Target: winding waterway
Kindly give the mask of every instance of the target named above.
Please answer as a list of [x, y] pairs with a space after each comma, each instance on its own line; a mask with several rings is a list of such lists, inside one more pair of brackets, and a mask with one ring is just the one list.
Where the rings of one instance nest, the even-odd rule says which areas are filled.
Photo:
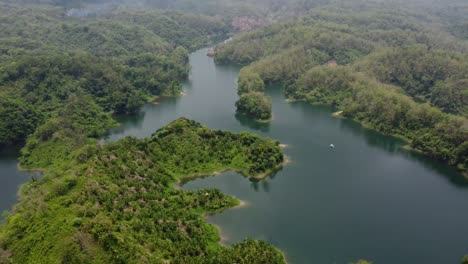
[[[351, 120], [332, 118], [332, 108], [313, 106], [302, 103], [287, 104], [280, 88], [271, 88], [268, 93], [272, 97], [274, 118], [271, 124], [259, 124], [235, 114], [237, 67], [217, 66], [206, 55], [206, 49], [191, 54], [192, 73], [190, 79], [184, 86], [185, 96], [163, 100], [157, 105], [146, 105], [138, 116], [119, 118], [122, 126], [112, 130], [107, 140], [115, 140], [127, 136], [145, 137], [177, 118], [184, 116], [198, 121], [211, 128], [235, 131], [248, 131], [276, 139], [289, 146], [284, 151], [292, 162], [264, 181], [253, 182], [235, 173], [228, 173], [218, 176], [195, 180], [184, 185], [185, 189], [217, 188], [246, 202], [246, 206], [228, 210], [220, 214], [208, 217], [208, 221], [220, 227], [224, 243], [231, 244], [249, 237], [268, 241], [284, 251], [289, 262], [294, 264], [311, 263], [347, 263], [363, 258], [373, 261], [377, 264], [412, 263], [438, 264], [443, 263], [459, 263], [462, 256], [468, 253], [468, 182], [458, 175], [455, 170], [432, 160], [400, 149], [404, 142], [363, 128]], [[18, 184], [25, 181], [27, 177], [16, 170], [15, 155], [0, 155], [0, 180], [1, 210], [10, 209], [15, 200]], [[335, 149], [329, 147], [333, 142]]]

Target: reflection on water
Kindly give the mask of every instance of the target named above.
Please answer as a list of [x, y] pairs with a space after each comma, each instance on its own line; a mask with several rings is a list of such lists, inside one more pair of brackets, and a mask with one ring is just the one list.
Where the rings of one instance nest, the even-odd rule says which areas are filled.
[[244, 115], [239, 113], [235, 113], [235, 117], [238, 122], [239, 120], [240, 125], [247, 128], [267, 133], [269, 132], [270, 124], [271, 123], [258, 122]]
[[[20, 152], [20, 147], [18, 146], [16, 147], [7, 147], [0, 150], [0, 213], [7, 210], [11, 210], [12, 206], [17, 202], [18, 198], [17, 194], [19, 189], [20, 185], [27, 182], [30, 178], [30, 173], [26, 172], [22, 172], [18, 170], [18, 159]], [[40, 174], [34, 177], [40, 178]]]
[[[406, 157], [407, 159], [418, 163], [447, 179], [456, 186], [465, 188], [468, 187], [468, 179], [460, 175], [455, 168], [450, 167], [443, 163], [418, 152], [402, 148], [408, 143], [398, 138], [389, 136], [384, 136], [380, 133], [371, 129], [366, 128], [354, 120], [343, 118], [336, 118], [338, 121], [340, 130], [351, 133], [357, 138], [364, 139], [367, 144], [380, 150], [384, 150], [393, 156], [394, 155]], [[328, 106], [311, 106], [310, 104], [303, 102], [291, 103], [291, 107], [296, 109], [307, 115], [311, 115], [318, 109], [323, 110], [326, 116], [328, 116], [336, 110], [332, 107]]]
[[434, 160], [427, 156], [416, 151], [401, 149], [400, 154], [408, 159], [418, 163], [422, 164], [436, 174], [446, 178], [452, 185], [462, 188], [468, 188], [468, 178], [464, 177], [457, 172], [455, 168], [449, 167], [445, 164], [441, 162]]
[[[284, 151], [292, 162], [262, 181], [254, 181], [233, 172], [186, 182], [185, 189], [218, 188], [225, 193], [248, 202], [247, 206], [208, 217], [208, 221], [221, 227], [222, 234], [227, 244], [237, 243], [247, 237], [266, 240], [284, 251], [290, 263], [345, 263], [362, 258], [368, 259], [380, 264], [407, 263], [437, 264], [442, 263], [458, 263], [462, 255], [468, 254], [468, 219], [466, 181], [453, 169], [415, 153], [402, 150], [403, 141], [364, 128], [352, 120], [332, 118], [333, 107], [313, 106], [303, 103], [287, 103], [279, 86], [267, 89], [273, 104], [273, 121], [269, 124], [258, 123], [235, 113], [234, 103], [237, 99], [236, 82], [239, 67], [215, 66], [211, 58], [205, 57], [206, 49], [191, 55], [192, 70], [190, 81], [184, 85], [186, 95], [179, 98], [162, 98], [159, 105], [146, 105], [139, 116], [119, 119], [123, 126], [111, 131], [108, 140], [115, 140], [127, 136], [146, 137], [173, 120], [183, 116], [196, 120], [211, 128], [254, 132], [289, 145]], [[332, 142], [337, 149], [329, 149]]]
[[125, 127], [122, 127], [116, 128], [116, 131], [124, 131], [127, 126], [131, 126], [137, 128], [142, 126], [146, 113], [147, 112], [141, 111], [138, 112], [130, 115], [118, 115], [114, 116], [114, 118], [117, 122], [126, 124], [125, 125]]
[[[465, 209], [468, 195], [465, 189], [466, 181], [453, 169], [421, 155], [400, 149], [405, 144], [399, 139], [382, 135], [374, 131], [364, 128], [354, 121], [330, 117], [334, 109], [327, 106], [313, 106], [303, 103], [286, 103], [280, 86], [269, 88], [268, 93], [272, 98], [274, 120], [269, 124], [259, 124], [240, 115], [231, 120], [234, 109], [230, 108], [237, 98], [235, 83], [229, 92], [222, 86], [196, 86], [210, 79], [205, 60], [194, 55], [193, 93], [224, 93], [225, 103], [216, 110], [217, 115], [208, 121], [210, 126], [226, 128], [235, 131], [246, 130], [279, 140], [289, 146], [285, 149], [286, 155], [294, 161], [264, 181], [252, 181], [233, 173], [188, 182], [183, 188], [195, 189], [216, 187], [228, 194], [247, 202], [248, 206], [208, 217], [208, 221], [221, 227], [222, 234], [227, 244], [237, 243], [247, 237], [267, 240], [284, 251], [290, 263], [345, 263], [362, 258], [370, 259], [376, 263], [457, 263], [463, 254], [467, 254], [468, 213]], [[226, 72], [215, 70], [216, 80]], [[335, 143], [336, 149], [329, 149], [329, 143]], [[226, 74], [231, 81], [233, 75]], [[202, 63], [199, 69], [196, 63]], [[213, 106], [209, 101], [205, 104]]]
[[395, 155], [399, 154], [401, 147], [405, 144], [402, 140], [395, 138], [393, 140], [389, 140], [390, 136], [384, 138], [381, 133], [364, 127], [358, 123], [352, 120], [348, 119], [340, 119], [340, 128], [343, 130], [348, 131], [358, 137], [362, 138], [371, 146], [376, 147], [382, 149], [386, 151], [390, 154]]

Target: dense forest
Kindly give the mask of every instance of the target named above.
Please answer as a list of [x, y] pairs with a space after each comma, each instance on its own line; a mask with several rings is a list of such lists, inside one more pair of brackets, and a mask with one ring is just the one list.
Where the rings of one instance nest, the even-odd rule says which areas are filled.
[[138, 9], [143, 8], [154, 8], [162, 10], [173, 10], [192, 13], [209, 15], [210, 16], [220, 16], [227, 20], [231, 19], [237, 16], [246, 16], [258, 18], [265, 21], [280, 17], [289, 17], [303, 13], [313, 7], [330, 2], [330, 0], [259, 0], [255, 1], [251, 0], [206, 0], [202, 1], [180, 0], [84, 0], [3, 0], [4, 2], [15, 3], [41, 5], [52, 5], [69, 9], [76, 12], [69, 12], [72, 14], [82, 16], [101, 14], [120, 8], [134, 8]]
[[[100, 145], [97, 139], [118, 123], [113, 119], [113, 114], [134, 114], [144, 104], [161, 96], [178, 96], [181, 92], [181, 82], [187, 79], [190, 69], [188, 58], [189, 52], [225, 38], [233, 27], [218, 16], [187, 13], [180, 13], [181, 9], [126, 9], [111, 7], [100, 13], [89, 13], [81, 17], [82, 8], [95, 8], [86, 1], [24, 1], [22, 6], [16, 1], [1, 1], [0, 6], [0, 101], [0, 146], [25, 143], [20, 159], [22, 169], [42, 170], [46, 175], [39, 180], [35, 179], [23, 186], [21, 200], [12, 213], [6, 213], [0, 231], [0, 263], [198, 263], [202, 260], [208, 263], [285, 263], [283, 254], [265, 242], [248, 239], [231, 247], [221, 246], [217, 229], [204, 221], [204, 214], [217, 212], [239, 204], [237, 200], [212, 189], [188, 193], [173, 186], [183, 177], [212, 174], [217, 171], [233, 170], [250, 177], [266, 174], [283, 163], [283, 155], [278, 142], [245, 133], [238, 134], [210, 130], [193, 121], [180, 119], [157, 131], [151, 138], [141, 139], [128, 138], [112, 144]], [[69, 8], [79, 8], [74, 14]]]
[[[194, 121], [181, 118], [158, 130], [150, 138], [138, 139], [129, 137], [112, 143], [101, 144], [98, 140], [117, 124], [113, 115], [130, 115], [138, 112], [143, 105], [160, 97], [180, 95], [183, 81], [187, 80], [190, 70], [188, 55], [195, 50], [233, 37], [215, 48], [217, 64], [236, 64], [244, 66], [239, 74], [237, 112], [261, 122], [272, 121], [272, 102], [266, 93], [270, 86], [280, 83], [288, 100], [330, 105], [336, 108], [337, 115], [356, 120], [365, 126], [406, 140], [411, 148], [456, 167], [465, 174], [468, 168], [468, 6], [465, 0], [453, 0], [448, 3], [432, 0], [353, 1], [331, 0], [207, 0], [203, 1], [169, 0], [0, 0], [0, 147], [19, 144], [23, 146], [20, 159], [21, 169], [44, 171], [45, 177], [33, 179], [22, 187], [20, 201], [0, 226], [0, 263], [286, 263], [283, 254], [268, 243], [247, 238], [231, 247], [221, 245], [218, 230], [204, 220], [205, 215], [239, 205], [239, 201], [214, 189], [183, 191], [175, 185], [184, 179], [231, 170], [252, 178], [269, 173], [283, 164], [285, 158], [278, 142], [244, 132], [237, 134], [221, 130], [211, 130]], [[371, 263], [363, 260], [359, 264]]]
[[[89, 12], [83, 17], [81, 12], [98, 4], [85, 1], [25, 1], [28, 5], [19, 5], [12, 1], [2, 1], [0, 5], [0, 114], [0, 146], [26, 141], [20, 159], [22, 169], [43, 170], [45, 177], [30, 182], [22, 187], [21, 200], [12, 213], [6, 214], [0, 230], [0, 263], [198, 263], [202, 260], [207, 263], [285, 263], [283, 254], [265, 242], [248, 239], [231, 247], [220, 246], [217, 228], [205, 222], [204, 215], [238, 205], [239, 201], [214, 189], [186, 192], [172, 186], [185, 177], [211, 174], [217, 171], [233, 170], [250, 177], [266, 174], [283, 163], [283, 155], [278, 142], [245, 133], [239, 134], [210, 130], [193, 121], [180, 119], [157, 131], [150, 139], [127, 138], [111, 144], [100, 145], [96, 139], [106, 134], [111, 127], [118, 125], [112, 115], [137, 113], [143, 104], [161, 96], [179, 96], [182, 83], [189, 75], [188, 52], [224, 39], [232, 26], [218, 16], [186, 13], [181, 9], [138, 9], [111, 7], [100, 13]], [[80, 8], [71, 13], [69, 8]]]
[[[468, 43], [460, 33], [453, 33], [453, 19], [448, 18], [445, 7], [438, 12], [434, 9], [418, 11], [419, 3], [403, 4], [398, 2], [376, 3], [362, 1], [362, 6], [354, 2], [326, 5], [314, 8], [304, 16], [284, 22], [275, 23], [256, 31], [240, 34], [230, 42], [217, 46], [215, 60], [219, 63], [236, 63], [245, 66], [239, 76], [238, 87], [242, 102], [248, 102], [243, 94], [253, 89], [257, 93], [250, 97], [250, 106], [261, 106], [267, 99], [257, 94], [263, 92], [267, 86], [279, 82], [284, 88], [288, 99], [305, 101], [315, 104], [326, 104], [335, 106], [345, 116], [361, 122], [367, 126], [387, 134], [399, 136], [409, 141], [412, 148], [453, 165], [465, 172], [468, 167], [468, 123], [466, 119], [468, 102]], [[468, 5], [456, 1], [451, 7], [466, 10]], [[253, 111], [237, 104], [239, 111], [251, 116]]]
[[[219, 236], [217, 229], [203, 220], [204, 214], [217, 212], [239, 204], [236, 199], [223, 195], [220, 191], [212, 189], [189, 192], [174, 188], [173, 184], [182, 178], [192, 175], [205, 175], [227, 169], [237, 171], [250, 177], [266, 172], [283, 163], [283, 155], [278, 142], [246, 133], [236, 134], [218, 130], [210, 130], [193, 121], [182, 118], [155, 132], [149, 139], [126, 138], [117, 142], [100, 146], [96, 144], [77, 141], [67, 156], [61, 159], [56, 158], [48, 168], [45, 178], [30, 183], [23, 188], [21, 202], [16, 206], [14, 214], [6, 217], [6, 224], [0, 228], [0, 260], [10, 259], [14, 263], [231, 263], [284, 263], [283, 254], [266, 243], [248, 239], [231, 247], [225, 247], [218, 244]], [[44, 152], [32, 159], [26, 158], [27, 164], [37, 166], [49, 161], [48, 153]], [[42, 137], [48, 135], [45, 127], [35, 136]], [[38, 148], [34, 151], [43, 151], [48, 149]], [[59, 142], [51, 139], [51, 145]]]
[[236, 104], [237, 111], [242, 114], [244, 114], [259, 121], [267, 121], [271, 119], [271, 109], [272, 107], [271, 102], [268, 97], [263, 94], [265, 87], [264, 83], [258, 73], [251, 71], [247, 68], [245, 68], [239, 73], [238, 90], [238, 94], [240, 97]]
[[[9, 100], [2, 100], [0, 110], [5, 116], [0, 122], [0, 145], [11, 144], [23, 140], [38, 126], [59, 113], [71, 97], [85, 97], [99, 106], [103, 113], [135, 113], [141, 105], [157, 96], [177, 96], [181, 91], [181, 82], [187, 78], [189, 70], [188, 59], [188, 52], [223, 37], [227, 31], [226, 24], [217, 18], [170, 12], [162, 13], [156, 10], [141, 13], [123, 12], [111, 13], [104, 17], [97, 17], [81, 20], [64, 17], [61, 9], [40, 6], [36, 7], [25, 7], [0, 3], [0, 19], [4, 25], [0, 31], [0, 94]], [[9, 110], [17, 105], [22, 107], [24, 114], [20, 119], [15, 116], [19, 114]]]

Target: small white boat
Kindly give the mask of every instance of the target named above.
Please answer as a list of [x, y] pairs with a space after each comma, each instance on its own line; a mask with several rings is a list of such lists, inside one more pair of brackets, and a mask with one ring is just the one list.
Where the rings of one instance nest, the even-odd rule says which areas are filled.
[[334, 148], [333, 149], [335, 148], [334, 144], [330, 144], [330, 148]]

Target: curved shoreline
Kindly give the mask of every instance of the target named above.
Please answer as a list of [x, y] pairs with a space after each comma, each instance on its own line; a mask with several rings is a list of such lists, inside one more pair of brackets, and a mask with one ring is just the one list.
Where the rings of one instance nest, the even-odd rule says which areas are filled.
[[35, 173], [33, 172], [40, 173], [46, 173], [47, 171], [47, 169], [41, 168], [32, 168], [30, 169], [26, 168], [22, 168], [18, 163], [17, 169], [19, 170], [17, 171], [24, 172], [28, 172]]
[[[411, 140], [405, 136], [400, 134], [394, 133], [384, 133], [375, 128], [374, 126], [370, 125], [364, 121], [359, 120], [355, 117], [348, 117], [344, 116], [344, 111], [336, 111], [331, 113], [332, 117], [340, 119], [346, 119], [354, 121], [362, 127], [376, 132], [384, 136], [387, 136], [399, 139], [407, 144], [400, 148], [406, 151], [411, 151], [419, 153], [434, 160], [435, 161], [442, 162], [447, 166], [455, 169], [458, 175], [462, 176], [463, 178], [468, 179], [468, 170], [459, 169], [459, 168], [455, 166], [443, 161], [436, 158], [432, 158], [430, 154], [410, 146]], [[296, 99], [286, 98], [286, 103], [294, 103], [301, 102], [305, 103], [309, 105], [318, 106], [331, 106], [330, 104], [314, 103], [308, 101], [304, 99]]]
[[[223, 229], [218, 225], [213, 223], [208, 220], [209, 216], [214, 215], [220, 213], [222, 213], [227, 210], [238, 209], [244, 208], [249, 206], [250, 204], [246, 201], [235, 198], [239, 201], [239, 205], [233, 207], [227, 208], [224, 210], [220, 212], [216, 212], [209, 214], [205, 214], [204, 218], [205, 218], [206, 223], [215, 227], [217, 231], [218, 235], [219, 238], [218, 243], [219, 244], [226, 247], [230, 247], [233, 246], [226, 243], [229, 241], [229, 237], [225, 234], [223, 234]], [[290, 263], [288, 260], [287, 256], [285, 251], [284, 251], [279, 248], [276, 249], [282, 254], [286, 264]]]
[[274, 121], [274, 115], [272, 114], [270, 118], [266, 119], [258, 119], [241, 111], [237, 110], [236, 109], [235, 113], [241, 115], [258, 123], [263, 124], [268, 124]]
[[239, 199], [234, 197], [239, 203], [238, 205], [232, 207], [226, 208], [226, 209], [219, 212], [214, 212], [205, 214], [204, 216], [206, 223], [213, 226], [217, 229], [219, 237], [219, 239], [218, 243], [221, 245], [229, 247], [229, 246], [231, 246], [226, 243], [230, 239], [225, 235], [223, 235], [222, 229], [219, 225], [212, 223], [208, 220], [209, 216], [215, 215], [216, 214], [220, 214], [226, 211], [226, 210], [230, 210], [241, 209], [249, 206], [250, 205], [247, 201]]
[[[210, 173], [209, 172], [201, 173], [196, 173], [180, 177], [175, 184], [181, 187], [186, 183], [200, 178], [210, 177], [214, 177], [224, 173], [230, 172], [234, 172], [239, 174], [247, 178], [251, 179], [262, 180], [266, 178], [273, 173], [284, 167], [287, 164], [291, 163], [291, 159], [287, 156], [283, 154], [283, 162], [279, 163], [274, 167], [264, 172], [254, 176], [248, 175], [239, 170], [231, 168], [227, 168], [222, 170], [215, 171]], [[283, 149], [289, 146], [284, 144], [279, 145]]]
[[270, 123], [274, 120], [274, 116], [272, 114], [272, 117], [268, 119], [252, 119], [258, 123], [266, 124]]

